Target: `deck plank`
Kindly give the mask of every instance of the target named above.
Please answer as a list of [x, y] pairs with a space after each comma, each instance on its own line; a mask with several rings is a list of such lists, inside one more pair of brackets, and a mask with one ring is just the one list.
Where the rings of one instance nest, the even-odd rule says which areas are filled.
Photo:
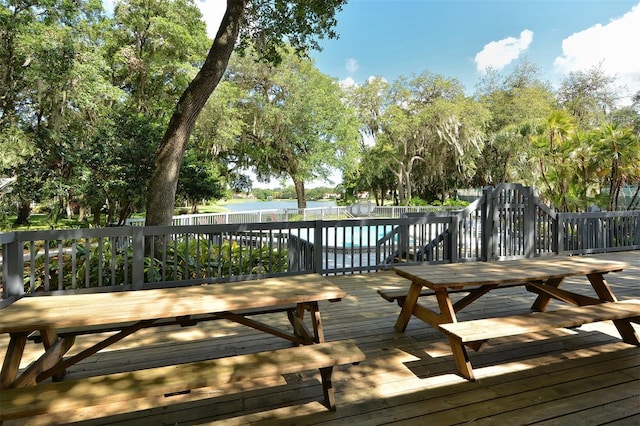
[[[57, 417], [39, 416], [17, 422], [6, 421], [3, 426], [60, 424], [97, 425], [219, 424], [224, 425], [318, 425], [449, 424], [506, 424], [538, 422], [545, 425], [582, 424], [636, 424], [640, 419], [640, 348], [623, 343], [611, 322], [589, 324], [574, 330], [556, 330], [490, 341], [481, 353], [470, 353], [478, 382], [468, 382], [457, 375], [447, 341], [439, 332], [415, 319], [411, 319], [405, 333], [398, 333], [393, 326], [400, 309], [377, 294], [378, 289], [408, 287], [408, 281], [390, 272], [370, 274], [328, 277], [348, 294], [340, 303], [320, 303], [326, 340], [353, 339], [368, 358], [359, 365], [335, 370], [333, 380], [336, 392], [337, 412], [328, 412], [320, 402], [319, 373], [310, 372], [214, 389], [207, 388], [170, 399], [149, 398], [128, 402], [126, 414], [111, 414], [114, 407], [109, 405], [79, 410]], [[214, 356], [226, 356], [287, 347], [289, 342], [225, 321], [216, 321], [191, 327], [173, 326], [144, 330], [74, 366], [68, 377], [82, 377], [179, 362], [190, 362]], [[490, 311], [504, 316], [527, 313], [535, 295], [518, 288], [495, 290], [488, 298], [482, 298], [459, 313], [459, 319], [477, 318]], [[623, 271], [607, 275], [607, 280], [620, 300], [640, 297], [640, 251], [608, 254], [603, 258], [625, 261], [631, 265]], [[561, 287], [590, 295], [591, 287], [584, 277], [571, 277]], [[285, 326], [289, 323], [284, 314], [268, 314], [263, 319], [271, 324]], [[75, 352], [91, 344], [95, 336], [78, 336]], [[25, 354], [27, 361], [35, 356], [37, 345], [28, 342]], [[4, 352], [8, 340], [0, 338], [0, 351]], [[549, 308], [562, 306], [553, 301]]]

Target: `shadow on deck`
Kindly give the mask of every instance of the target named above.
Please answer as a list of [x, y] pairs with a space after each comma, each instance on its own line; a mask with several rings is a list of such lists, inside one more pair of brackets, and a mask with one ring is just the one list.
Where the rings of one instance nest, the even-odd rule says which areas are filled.
[[[613, 324], [607, 322], [492, 341], [479, 353], [470, 352], [477, 381], [468, 382], [457, 375], [447, 341], [440, 333], [415, 319], [411, 320], [405, 333], [397, 333], [393, 327], [400, 307], [384, 300], [375, 292], [379, 289], [407, 286], [409, 282], [391, 272], [329, 278], [349, 294], [339, 303], [321, 303], [326, 340], [353, 339], [368, 358], [361, 365], [337, 367], [333, 375], [338, 409], [331, 413], [321, 404], [322, 394], [317, 370], [271, 380], [237, 384], [220, 389], [200, 389], [185, 395], [128, 401], [126, 414], [112, 414], [118, 407], [107, 405], [79, 410], [58, 416], [43, 416], [7, 423], [3, 425], [97, 424], [148, 425], [250, 424], [299, 425], [324, 424], [374, 425], [389, 424], [478, 425], [563, 424], [590, 425], [603, 424], [630, 425], [640, 424], [640, 349], [622, 342]], [[175, 326], [144, 330], [75, 366], [67, 377], [73, 378], [285, 347], [288, 342], [224, 321], [215, 321], [185, 328]], [[527, 312], [534, 295], [519, 287], [495, 291], [460, 313], [461, 318], [479, 317], [487, 310], [503, 315]], [[606, 277], [619, 299], [640, 298], [640, 251], [605, 255], [629, 263], [630, 268]], [[584, 276], [567, 280], [563, 287], [591, 290]], [[92, 336], [80, 336], [75, 352], [92, 343]], [[269, 314], [274, 324], [287, 324], [285, 316]], [[26, 351], [36, 353], [37, 345], [29, 344]], [[2, 339], [0, 349], [4, 352], [7, 341]]]

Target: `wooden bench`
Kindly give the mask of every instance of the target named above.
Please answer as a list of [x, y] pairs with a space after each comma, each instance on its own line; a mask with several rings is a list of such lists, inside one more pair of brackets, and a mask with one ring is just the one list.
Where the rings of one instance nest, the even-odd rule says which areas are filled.
[[331, 380], [332, 371], [334, 366], [346, 364], [355, 364], [364, 360], [365, 356], [352, 340], [336, 341], [203, 361], [66, 381], [45, 383], [34, 386], [6, 389], [0, 391], [0, 421], [21, 418], [103, 404], [125, 402], [133, 399], [160, 395], [169, 396], [182, 393], [186, 393], [192, 389], [222, 385], [247, 380], [252, 380], [316, 369], [320, 371], [325, 402], [326, 406], [332, 411], [336, 409], [334, 391]]
[[635, 322], [640, 321], [640, 299], [603, 303], [584, 306], [576, 306], [548, 312], [536, 312], [528, 314], [474, 320], [443, 324], [439, 326], [447, 335], [455, 340], [476, 350], [480, 348], [483, 343], [491, 339], [518, 335], [559, 328], [568, 328], [590, 323], [611, 320], [621, 320], [626, 319]]

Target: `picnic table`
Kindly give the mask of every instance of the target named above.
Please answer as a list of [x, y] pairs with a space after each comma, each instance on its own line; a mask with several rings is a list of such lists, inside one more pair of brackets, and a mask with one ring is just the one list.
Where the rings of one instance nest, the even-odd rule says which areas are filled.
[[[438, 329], [448, 337], [456, 365], [460, 374], [469, 380], [474, 380], [473, 370], [465, 347], [478, 350], [490, 339], [559, 328], [579, 326], [591, 322], [613, 320], [624, 341], [640, 347], [640, 341], [632, 323], [640, 321], [640, 300], [618, 301], [611, 287], [605, 279], [605, 274], [623, 270], [626, 263], [606, 260], [592, 256], [556, 256], [539, 258], [497, 262], [475, 262], [433, 265], [427, 264], [399, 266], [392, 268], [397, 274], [412, 281], [408, 291], [400, 295], [397, 291], [391, 296], [383, 290], [378, 292], [388, 300], [397, 299], [402, 308], [395, 324], [396, 330], [404, 332], [411, 317], [416, 317]], [[524, 285], [527, 290], [538, 295], [530, 307], [533, 313], [503, 317], [492, 317], [489, 311], [489, 317], [459, 322], [456, 314], [483, 296], [496, 289]], [[566, 277], [585, 275], [595, 294], [591, 296], [559, 288]], [[419, 297], [435, 296], [439, 311], [430, 309], [419, 302]], [[563, 302], [571, 307], [553, 311], [545, 311], [552, 299]], [[456, 302], [452, 301], [451, 294], [461, 292], [467, 294]]]
[[[116, 388], [128, 390], [114, 400], [125, 401], [130, 398], [146, 396], [154, 392], [169, 393], [271, 374], [280, 374], [300, 370], [321, 368], [326, 403], [331, 410], [336, 408], [330, 380], [331, 369], [334, 365], [359, 362], [365, 357], [352, 342], [325, 342], [318, 301], [339, 301], [347, 294], [317, 273], [221, 284], [103, 293], [24, 297], [0, 311], [0, 333], [9, 334], [10, 339], [0, 376], [0, 420], [50, 412], [61, 407], [67, 409], [109, 401]], [[89, 387], [83, 387], [61, 381], [66, 369], [143, 328], [169, 324], [191, 325], [214, 319], [226, 319], [291, 341], [295, 347], [252, 355], [237, 356], [232, 364], [231, 359], [206, 361], [189, 365], [167, 366], [138, 373], [95, 378]], [[79, 334], [113, 331], [96, 344], [73, 355], [65, 358]], [[42, 355], [21, 372], [20, 367], [26, 343], [35, 333], [44, 346]], [[285, 312], [293, 330], [285, 330], [258, 320], [253, 316], [271, 312]], [[27, 395], [29, 404], [20, 405], [17, 401]], [[48, 396], [39, 401], [33, 396], [47, 392]], [[98, 392], [100, 383], [107, 383], [109, 388]], [[116, 380], [126, 381], [127, 386], [117, 386]], [[157, 383], [165, 384], [158, 389]], [[305, 320], [306, 311], [310, 317]]]

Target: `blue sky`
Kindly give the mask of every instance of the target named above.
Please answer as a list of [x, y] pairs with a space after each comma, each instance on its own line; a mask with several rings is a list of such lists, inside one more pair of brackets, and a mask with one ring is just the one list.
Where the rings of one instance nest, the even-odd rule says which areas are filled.
[[[607, 74], [616, 76], [620, 85], [626, 87], [631, 94], [640, 89], [640, 0], [350, 0], [337, 16], [339, 40], [321, 40], [323, 51], [312, 54], [320, 71], [340, 80], [360, 84], [371, 76], [381, 76], [389, 81], [427, 71], [458, 79], [471, 94], [476, 84], [487, 65], [508, 74], [518, 62], [525, 58], [539, 66], [547, 80], [557, 85], [570, 71], [586, 70], [600, 63]], [[203, 13], [210, 36], [214, 35], [225, 8], [226, 0], [195, 0]]]

